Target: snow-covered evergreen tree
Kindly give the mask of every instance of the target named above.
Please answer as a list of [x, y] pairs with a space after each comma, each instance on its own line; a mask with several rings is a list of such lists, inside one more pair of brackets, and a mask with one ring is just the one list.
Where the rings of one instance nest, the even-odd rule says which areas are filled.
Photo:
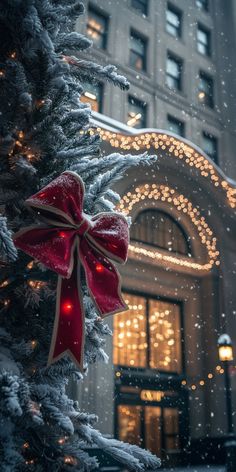
[[[88, 39], [73, 31], [76, 18], [83, 12], [83, 5], [75, 0], [0, 0], [0, 203], [1, 207], [0, 226], [1, 276], [0, 283], [0, 472], [9, 472], [30, 470], [44, 472], [73, 470], [78, 471], [90, 471], [98, 466], [97, 460], [86, 453], [86, 446], [97, 445], [133, 471], [154, 470], [159, 467], [159, 459], [138, 447], [103, 437], [94, 427], [96, 416], [80, 412], [78, 403], [68, 398], [66, 394], [66, 385], [70, 377], [82, 382], [82, 375], [70, 358], [65, 358], [46, 368], [55, 310], [56, 275], [20, 251], [17, 255], [12, 239], [12, 233], [32, 223], [33, 217], [24, 206], [25, 199], [39, 190], [66, 169], [76, 171], [84, 180], [86, 189], [85, 210], [90, 215], [102, 210], [112, 211], [120, 196], [111, 190], [113, 184], [130, 165], [149, 162], [146, 156], [122, 156], [115, 154], [104, 157], [99, 156], [99, 135], [89, 132], [90, 107], [80, 101], [83, 81], [109, 80], [123, 89], [128, 87], [126, 80], [117, 74], [113, 66], [102, 67], [78, 58], [79, 52], [91, 46]], [[103, 348], [105, 335], [110, 334], [107, 325], [101, 321], [83, 284], [86, 319], [85, 368], [99, 359], [107, 360]], [[78, 54], [76, 58], [67, 55], [74, 51]]]

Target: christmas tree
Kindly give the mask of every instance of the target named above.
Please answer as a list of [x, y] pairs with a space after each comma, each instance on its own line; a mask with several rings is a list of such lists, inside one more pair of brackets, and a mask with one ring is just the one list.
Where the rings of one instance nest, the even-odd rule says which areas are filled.
[[[79, 52], [91, 46], [91, 42], [83, 36], [73, 31], [76, 19], [83, 13], [83, 4], [74, 0], [0, 0], [0, 13], [0, 200], [1, 204], [0, 233], [1, 268], [0, 292], [0, 459], [2, 472], [33, 470], [38, 471], [89, 471], [99, 467], [97, 459], [88, 455], [87, 446], [97, 446], [133, 471], [154, 470], [159, 467], [159, 459], [136, 446], [105, 438], [95, 429], [96, 415], [79, 412], [79, 403], [67, 397], [66, 388], [69, 377], [76, 381], [82, 381], [83, 375], [70, 357], [64, 357], [48, 367], [47, 362], [51, 339], [54, 319], [57, 275], [23, 252], [17, 251], [13, 241], [13, 233], [35, 221], [35, 215], [29, 212], [24, 203], [27, 198], [41, 189], [66, 170], [74, 171], [83, 179], [85, 186], [84, 210], [89, 216], [101, 211], [112, 212], [120, 197], [111, 188], [129, 166], [150, 162], [151, 158], [144, 156], [118, 155], [100, 156], [100, 139], [96, 132], [91, 132], [90, 119], [90, 106], [80, 101], [84, 82], [107, 80], [124, 89], [128, 88], [127, 80], [117, 74], [114, 66], [103, 67], [79, 58]], [[110, 334], [108, 327], [101, 319], [88, 292], [84, 277], [81, 282], [85, 309], [85, 339], [84, 370], [98, 360], [106, 360], [104, 349], [104, 336]], [[78, 55], [72, 58], [73, 49]]]

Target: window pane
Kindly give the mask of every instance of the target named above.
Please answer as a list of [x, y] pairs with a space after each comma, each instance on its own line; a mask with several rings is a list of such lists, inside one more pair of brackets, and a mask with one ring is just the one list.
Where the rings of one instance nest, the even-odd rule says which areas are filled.
[[145, 128], [146, 126], [146, 111], [147, 107], [145, 102], [142, 102], [138, 100], [133, 97], [129, 96], [128, 99], [128, 110], [127, 125], [136, 128]]
[[174, 118], [170, 116], [168, 116], [167, 127], [168, 130], [178, 135], [183, 136], [184, 136], [184, 123], [181, 121]]
[[202, 73], [200, 73], [199, 82], [199, 87], [198, 98], [200, 102], [212, 108], [214, 107], [213, 92], [213, 80], [209, 77]]
[[181, 373], [182, 369], [181, 338], [180, 305], [170, 302], [156, 300], [149, 300], [149, 318], [150, 340], [150, 367], [164, 371]]
[[131, 32], [130, 39], [130, 65], [135, 68], [139, 70], [146, 70], [146, 41], [139, 36], [134, 33]]
[[191, 249], [184, 232], [180, 226], [168, 214], [158, 210], [147, 209], [140, 212], [131, 227], [131, 239], [155, 246], [173, 252], [187, 255], [191, 253]]
[[179, 63], [173, 59], [169, 58], [168, 57], [167, 64], [167, 70], [168, 74], [172, 75], [173, 77], [178, 78], [180, 74], [180, 70]]
[[122, 405], [118, 405], [118, 429], [119, 439], [122, 441], [127, 442], [131, 444], [141, 445], [141, 406]]
[[172, 35], [176, 37], [180, 36], [181, 32], [181, 18], [180, 14], [168, 7], [167, 11], [166, 12], [166, 30]]
[[84, 89], [84, 93], [80, 98], [80, 100], [85, 103], [89, 103], [91, 105], [91, 109], [94, 111], [102, 113], [102, 100], [103, 88], [102, 84], [94, 84], [86, 83], [82, 85]]
[[146, 440], [145, 447], [150, 451], [160, 457], [162, 454], [162, 443], [161, 441], [162, 437], [161, 426], [161, 408], [157, 407], [145, 407], [145, 430]]
[[129, 308], [129, 310], [123, 313], [118, 314], [114, 316], [114, 351], [113, 349], [114, 357], [114, 364], [132, 367], [147, 367], [147, 344], [146, 321], [146, 302], [145, 298], [129, 294], [125, 294], [125, 300]]
[[206, 154], [217, 163], [218, 159], [217, 152], [217, 139], [214, 137], [205, 133], [203, 133], [203, 149]]
[[166, 70], [166, 80], [167, 84], [170, 88], [177, 89], [181, 90], [181, 80], [182, 62], [169, 56], [167, 59]]
[[197, 48], [200, 53], [204, 55], [210, 55], [210, 33], [205, 31], [199, 27], [198, 26], [197, 35]]
[[148, 12], [148, 0], [132, 0], [132, 7], [134, 8], [141, 13], [147, 16]]
[[98, 47], [105, 49], [106, 47], [106, 42], [107, 32], [108, 22], [107, 18], [102, 15], [94, 10], [90, 9], [88, 13], [87, 33], [93, 41], [94, 44]]

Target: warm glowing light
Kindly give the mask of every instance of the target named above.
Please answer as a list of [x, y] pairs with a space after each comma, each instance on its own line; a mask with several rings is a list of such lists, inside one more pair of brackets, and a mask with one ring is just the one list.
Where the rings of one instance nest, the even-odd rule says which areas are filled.
[[23, 445], [24, 450], [25, 449], [29, 448], [29, 443], [27, 442], [26, 441]]
[[14, 51], [10, 54], [10, 58], [15, 59], [16, 57], [16, 51]]
[[75, 458], [71, 456], [65, 456], [64, 459], [64, 463], [66, 464], [77, 465], [77, 461], [76, 458]]
[[185, 386], [187, 383], [187, 381], [186, 380], [182, 380], [181, 384]]
[[206, 95], [205, 96], [205, 92], [202, 91], [198, 93], [198, 97], [200, 101], [203, 101], [204, 100]]
[[[195, 167], [203, 178], [207, 178], [213, 186], [221, 187], [226, 193], [229, 205], [234, 209], [236, 206], [236, 188], [231, 185], [225, 180], [222, 177], [206, 157], [202, 155], [188, 143], [184, 142], [173, 136], [150, 131], [137, 133], [137, 135], [126, 135], [103, 129], [98, 126], [97, 130], [103, 140], [109, 142], [112, 147], [121, 149], [126, 151], [133, 150], [138, 151], [138, 150], [154, 148], [155, 150], [159, 149], [166, 150], [170, 158], [178, 159], [183, 161], [191, 167]], [[94, 130], [90, 130], [90, 134], [94, 135]]]
[[37, 341], [36, 340], [32, 340], [31, 343], [32, 348], [35, 348], [37, 344]]
[[204, 380], [200, 380], [199, 384], [202, 386], [206, 385], [205, 384], [205, 381]]
[[92, 100], [96, 100], [97, 99], [95, 94], [91, 93], [87, 91], [83, 94], [86, 96], [86, 97], [91, 99]]
[[145, 401], [156, 401], [160, 402], [161, 400], [165, 395], [163, 391], [156, 391], [146, 390], [142, 390], [140, 396], [141, 399]]
[[5, 72], [2, 70], [0, 70], [0, 77], [4, 77], [5, 76]]
[[219, 346], [218, 351], [219, 349], [219, 357], [220, 361], [224, 362], [225, 361], [232, 361], [233, 359], [233, 353], [232, 346], [226, 345], [224, 346]]
[[209, 379], [212, 379], [213, 378], [213, 374], [211, 373], [209, 373], [208, 376]]
[[46, 284], [46, 282], [42, 281], [34, 280], [30, 280], [29, 279], [28, 284], [31, 288], [35, 290], [39, 290], [45, 286]]
[[197, 386], [196, 388], [196, 385], [193, 384], [191, 387], [191, 388], [193, 391], [196, 390]]

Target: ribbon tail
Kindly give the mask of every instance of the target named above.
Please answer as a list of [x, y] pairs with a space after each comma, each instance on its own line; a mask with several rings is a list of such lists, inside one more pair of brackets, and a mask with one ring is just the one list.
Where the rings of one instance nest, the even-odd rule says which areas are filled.
[[84, 321], [84, 314], [82, 296], [80, 289], [80, 267], [79, 262], [74, 264], [74, 268], [71, 277], [67, 279], [58, 276], [57, 294], [56, 313], [49, 356], [48, 365], [52, 364], [66, 355], [69, 355], [83, 373], [84, 332], [85, 334]]

